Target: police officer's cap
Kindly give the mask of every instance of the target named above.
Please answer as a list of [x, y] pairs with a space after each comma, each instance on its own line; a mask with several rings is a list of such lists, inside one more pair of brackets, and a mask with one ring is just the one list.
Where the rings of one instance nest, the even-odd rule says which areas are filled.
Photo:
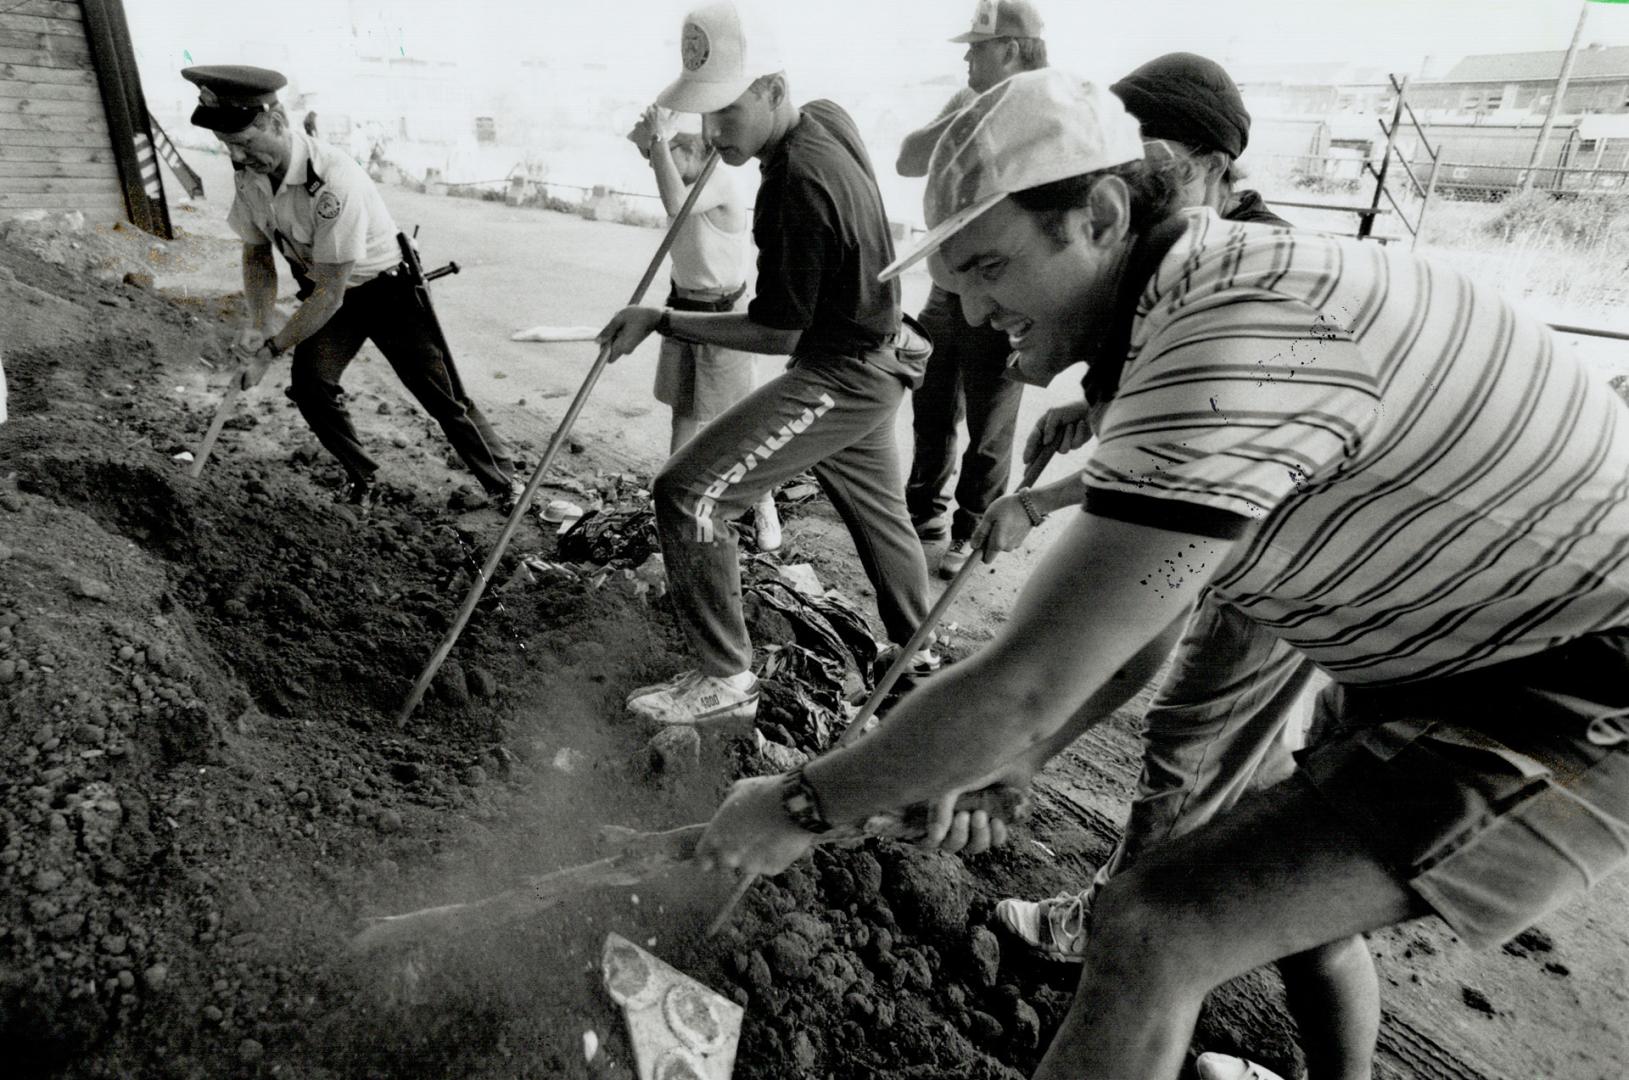
[[180, 75], [199, 86], [200, 102], [191, 115], [191, 124], [226, 134], [238, 133], [248, 127], [259, 114], [277, 103], [276, 91], [288, 84], [285, 76], [273, 70], [246, 65], [209, 65], [184, 68]]

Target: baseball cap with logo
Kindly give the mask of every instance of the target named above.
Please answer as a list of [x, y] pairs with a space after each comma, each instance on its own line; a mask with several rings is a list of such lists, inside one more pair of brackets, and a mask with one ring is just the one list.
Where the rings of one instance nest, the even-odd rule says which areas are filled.
[[925, 236], [881, 272], [880, 279], [886, 281], [938, 249], [950, 237], [1012, 193], [1142, 159], [1146, 155], [1137, 122], [1108, 88], [1053, 67], [1014, 75], [983, 94], [953, 119], [938, 141], [931, 156], [924, 202]]
[[771, 33], [755, 7], [724, 1], [695, 7], [684, 17], [680, 42], [683, 73], [657, 96], [657, 104], [679, 112], [706, 113], [724, 109], [745, 93], [755, 79], [785, 69]]
[[1038, 12], [1028, 0], [977, 0], [971, 30], [949, 40], [954, 43], [971, 43], [1008, 38], [1040, 38], [1044, 32], [1044, 24]]

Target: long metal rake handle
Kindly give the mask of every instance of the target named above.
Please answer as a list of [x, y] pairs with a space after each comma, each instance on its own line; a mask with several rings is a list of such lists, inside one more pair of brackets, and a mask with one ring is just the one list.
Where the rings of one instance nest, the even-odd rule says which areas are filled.
[[[529, 507], [536, 491], [565, 441], [609, 360], [608, 347], [602, 347], [510, 515], [500, 535], [474, 581], [450, 629], [419, 676], [397, 717], [398, 726], [405, 724], [422, 699], [431, 681], [454, 647]], [[630, 298], [629, 305], [636, 305], [641, 301], [675, 240], [677, 232], [686, 219], [719, 160], [716, 148], [709, 155], [698, 177]]]

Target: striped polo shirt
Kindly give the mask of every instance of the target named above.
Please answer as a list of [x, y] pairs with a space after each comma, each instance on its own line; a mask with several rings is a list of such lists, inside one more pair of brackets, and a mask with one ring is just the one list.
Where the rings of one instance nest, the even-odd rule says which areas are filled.
[[1533, 654], [1592, 631], [1629, 624], [1629, 412], [1608, 387], [1560, 354], [1546, 326], [1454, 270], [1388, 247], [1225, 221], [1196, 209], [1140, 295], [1120, 384], [1098, 419], [1099, 442], [1084, 472], [1087, 509], [1096, 514], [1199, 535], [1240, 538], [1210, 585], [1219, 597], [1298, 648], [1341, 682], [1381, 684], [1436, 678]]

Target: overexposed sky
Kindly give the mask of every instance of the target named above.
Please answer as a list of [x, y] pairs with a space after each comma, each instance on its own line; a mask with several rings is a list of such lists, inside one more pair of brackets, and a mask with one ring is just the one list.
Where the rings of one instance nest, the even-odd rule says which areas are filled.
[[[656, 87], [678, 60], [662, 51], [675, 40], [685, 0], [287, 0], [265, 5], [222, 4], [217, 0], [126, 0], [126, 11], [150, 82], [166, 64], [260, 61], [296, 68], [344, 53], [351, 24], [390, 38], [400, 55], [496, 64], [520, 56], [590, 56], [609, 66], [627, 65], [630, 84]], [[1088, 73], [1115, 77], [1153, 55], [1184, 48], [1233, 64], [1306, 60], [1351, 63], [1417, 71], [1422, 56], [1455, 57], [1471, 53], [1565, 48], [1578, 17], [1582, 0], [1065, 0], [1039, 0], [1054, 62]], [[960, 69], [960, 49], [943, 40], [966, 28], [973, 6], [970, 0], [765, 0], [781, 25], [790, 73], [818, 84], [841, 83], [851, 96]], [[1629, 4], [1592, 4], [1587, 40], [1629, 45]]]

